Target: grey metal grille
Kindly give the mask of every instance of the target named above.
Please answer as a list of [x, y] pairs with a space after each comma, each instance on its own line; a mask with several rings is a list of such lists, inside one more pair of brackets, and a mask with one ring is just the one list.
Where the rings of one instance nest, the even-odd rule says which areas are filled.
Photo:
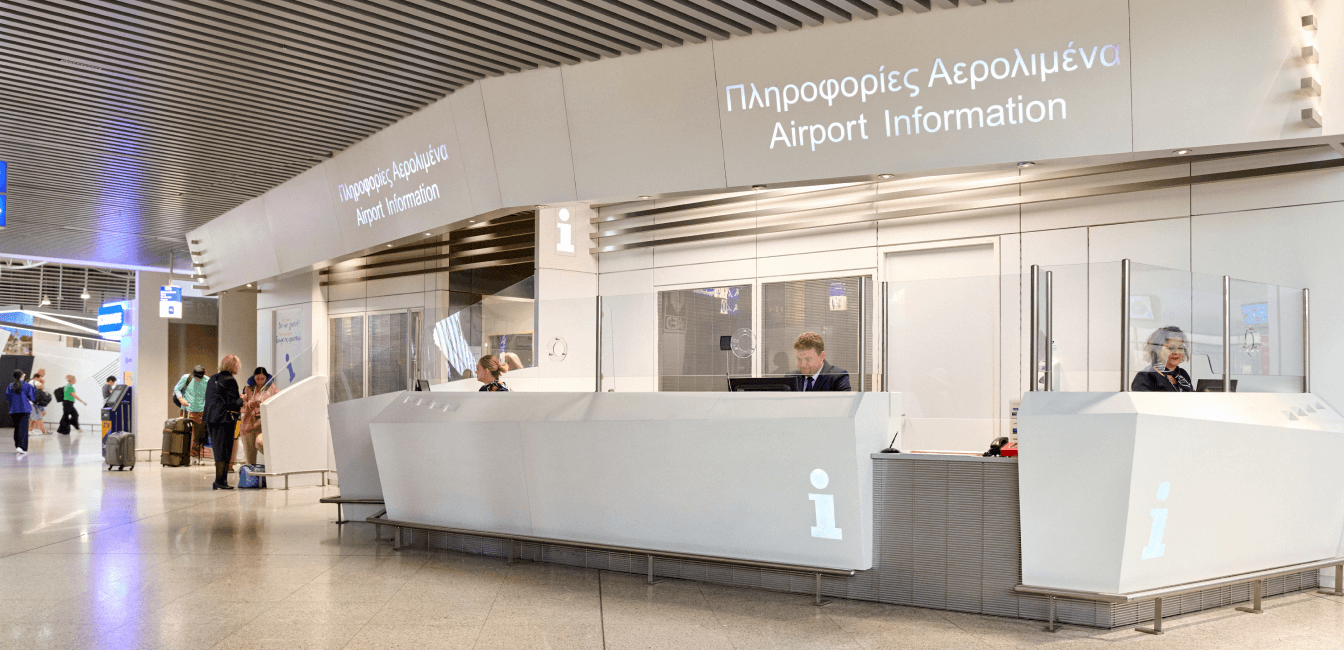
[[[26, 307], [37, 307], [44, 295], [52, 302], [48, 309], [96, 314], [100, 306], [106, 302], [135, 299], [135, 271], [98, 268], [52, 263], [30, 266], [11, 261], [10, 264], [0, 263], [0, 305], [22, 305]], [[90, 298], [86, 300], [80, 297], [86, 286]]]

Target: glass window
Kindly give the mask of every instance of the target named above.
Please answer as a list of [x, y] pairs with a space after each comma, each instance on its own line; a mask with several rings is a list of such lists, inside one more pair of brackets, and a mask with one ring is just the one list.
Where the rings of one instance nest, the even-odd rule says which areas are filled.
[[752, 373], [752, 356], [721, 350], [720, 337], [738, 337], [740, 350], [744, 341], [751, 341], [750, 347], [754, 349], [756, 344], [752, 329], [752, 287], [748, 284], [665, 291], [658, 293], [658, 391], [727, 391], [727, 376], [749, 377]]
[[[806, 332], [815, 332], [821, 336], [825, 344], [826, 361], [850, 374], [852, 388], [858, 391], [859, 349], [860, 276], [766, 283], [762, 283], [762, 376], [778, 376], [796, 372], [793, 344], [799, 335]], [[863, 332], [871, 332], [872, 314], [872, 282], [867, 282], [865, 288], [867, 311]], [[873, 360], [871, 336], [867, 335], [865, 373], [871, 377]], [[873, 384], [869, 381], [866, 385], [871, 388]]]
[[364, 397], [364, 315], [332, 317], [330, 323], [331, 358], [330, 363], [330, 401], [334, 403]]

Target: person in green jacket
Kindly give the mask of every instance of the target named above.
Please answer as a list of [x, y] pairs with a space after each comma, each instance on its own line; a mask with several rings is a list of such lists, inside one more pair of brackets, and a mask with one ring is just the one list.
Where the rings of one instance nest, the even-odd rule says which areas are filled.
[[196, 365], [191, 373], [183, 375], [177, 383], [173, 394], [185, 416], [193, 422], [192, 447], [191, 455], [197, 458], [201, 457], [206, 431], [203, 421], [207, 383], [205, 368], [201, 365]]

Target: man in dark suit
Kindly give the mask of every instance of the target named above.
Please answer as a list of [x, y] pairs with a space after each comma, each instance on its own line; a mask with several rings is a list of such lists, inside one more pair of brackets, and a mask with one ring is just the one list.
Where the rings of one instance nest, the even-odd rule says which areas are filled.
[[803, 391], [831, 391], [850, 392], [851, 388], [847, 371], [838, 368], [827, 362], [822, 337], [815, 332], [806, 332], [799, 336], [794, 344], [798, 372], [791, 375], [804, 377]]

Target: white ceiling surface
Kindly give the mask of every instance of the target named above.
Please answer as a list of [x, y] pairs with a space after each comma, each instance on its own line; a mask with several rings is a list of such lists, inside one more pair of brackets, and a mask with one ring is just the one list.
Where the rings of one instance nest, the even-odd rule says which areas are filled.
[[[8, 92], [0, 126], [0, 159], [10, 162], [10, 225], [0, 233], [0, 254], [53, 259], [72, 259], [134, 267], [166, 267], [170, 250], [183, 248], [183, 235], [441, 98], [480, 79], [753, 34], [929, 10], [928, 0], [14, 0], [5, 4], [4, 38], [0, 39], [0, 86]], [[464, 133], [464, 148], [482, 165], [480, 137]], [[932, 0], [935, 7], [954, 8], [958, 0]]]
[[[891, 173], [914, 176], [936, 170], [1005, 167], [1022, 160], [1107, 160], [1168, 156], [1176, 148], [1199, 147], [1198, 153], [1293, 146], [1339, 139], [1344, 120], [1327, 118], [1326, 129], [1310, 129], [1291, 119], [1303, 108], [1332, 101], [1291, 91], [1303, 73], [1315, 74], [1344, 101], [1344, 47], [1331, 59], [1332, 31], [1314, 35], [1295, 27], [1302, 9], [1298, 0], [1185, 0], [1180, 23], [1162, 19], [1159, 0], [1034, 0], [904, 16], [900, 20], [864, 22], [697, 45], [485, 79], [396, 124], [261, 198], [269, 233], [256, 231], [256, 209], [232, 211], [191, 235], [202, 242], [211, 291], [295, 271], [500, 208], [576, 201], [624, 201], [643, 195], [724, 190], [756, 184], [783, 184]], [[445, 198], [364, 226], [356, 226], [353, 203], [341, 203], [336, 188], [440, 143], [450, 148], [449, 160], [422, 176], [439, 184]], [[920, 91], [793, 104], [789, 112], [727, 105], [728, 86], [754, 83], [761, 89], [912, 67]], [[883, 135], [883, 115], [984, 106], [1018, 99], [1064, 99], [1071, 112], [1057, 121], [891, 137]], [[1075, 51], [1073, 71], [981, 82], [979, 89], [929, 79], [938, 59], [954, 75], [956, 64], [1088, 48], [1094, 58], [1105, 43], [1115, 45], [1119, 64], [1084, 67]], [[810, 147], [770, 147], [775, 123], [824, 124], [858, 118], [866, 115], [869, 139]], [[1240, 13], [1280, 22], [1271, 29], [1222, 33], [1226, 16]], [[1344, 0], [1320, 0], [1313, 5], [1322, 23], [1344, 33]], [[1323, 51], [1321, 65], [1308, 65], [1297, 56], [1303, 43], [1318, 37]], [[305, 207], [301, 221], [287, 205]], [[1200, 57], [1178, 58], [1197, 46]]]

